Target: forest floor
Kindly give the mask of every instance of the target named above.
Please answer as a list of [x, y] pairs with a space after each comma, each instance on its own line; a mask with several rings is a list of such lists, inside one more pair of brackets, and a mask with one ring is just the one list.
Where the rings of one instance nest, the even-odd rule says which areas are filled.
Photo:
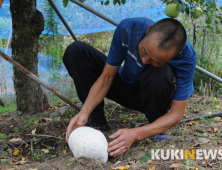
[[[107, 164], [86, 158], [81, 158], [75, 159], [65, 140], [66, 129], [70, 120], [76, 112], [70, 108], [61, 117], [50, 118], [51, 113], [56, 110], [55, 106], [52, 110], [43, 111], [30, 115], [19, 115], [17, 111], [5, 113], [0, 115], [0, 169], [3, 170], [87, 170], [117, 170], [123, 168], [131, 170], [140, 170], [191, 169], [202, 170], [211, 169], [222, 170], [222, 163], [219, 159], [199, 160], [193, 160], [189, 158], [188, 160], [148, 160], [151, 149], [189, 149], [191, 152], [191, 149], [222, 149], [222, 121], [221, 116], [208, 118], [203, 118], [197, 121], [192, 121], [178, 125], [167, 131], [171, 136], [169, 140], [156, 141], [149, 138], [134, 143], [129, 150], [118, 157], [109, 157]], [[111, 102], [105, 106], [105, 112], [112, 130], [108, 132], [103, 132], [109, 143], [110, 141], [108, 136], [122, 128], [131, 128], [141, 126], [148, 123], [145, 117], [139, 112], [125, 108], [115, 103]], [[203, 97], [194, 95], [189, 99], [183, 119], [209, 114], [219, 112], [222, 108], [222, 101], [219, 97], [212, 105], [212, 97]], [[144, 155], [148, 156], [144, 164]], [[61, 103], [57, 107], [62, 105]]]

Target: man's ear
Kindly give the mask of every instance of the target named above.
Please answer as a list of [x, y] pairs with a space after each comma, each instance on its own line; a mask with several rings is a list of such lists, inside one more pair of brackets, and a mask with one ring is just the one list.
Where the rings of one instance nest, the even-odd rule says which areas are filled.
[[149, 24], [147, 30], [146, 31], [146, 35], [148, 33], [151, 27], [151, 24]]
[[182, 50], [179, 54], [179, 55], [182, 54]]

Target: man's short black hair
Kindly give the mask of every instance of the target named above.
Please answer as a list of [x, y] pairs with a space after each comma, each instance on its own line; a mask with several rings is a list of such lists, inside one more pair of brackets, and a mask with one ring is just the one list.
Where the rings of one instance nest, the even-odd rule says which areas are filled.
[[159, 20], [157, 23], [153, 25], [146, 36], [148, 37], [153, 34], [158, 32], [162, 33], [160, 36], [159, 44], [158, 48], [163, 50], [168, 51], [172, 49], [172, 47], [177, 47], [174, 54], [176, 55], [172, 57], [174, 57], [180, 53], [184, 46], [186, 42], [187, 36], [186, 31], [182, 24], [178, 21], [174, 19], [170, 18], [164, 18], [166, 19]]

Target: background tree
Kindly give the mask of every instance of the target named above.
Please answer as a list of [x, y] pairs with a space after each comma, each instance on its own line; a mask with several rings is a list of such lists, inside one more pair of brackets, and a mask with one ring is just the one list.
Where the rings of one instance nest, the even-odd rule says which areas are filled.
[[[38, 43], [39, 37], [44, 29], [44, 19], [42, 13], [36, 9], [36, 0], [10, 0], [10, 9], [12, 16], [12, 26], [13, 30], [12, 37], [12, 58], [30, 71], [34, 74], [38, 76], [38, 70], [37, 68], [38, 60], [37, 56], [38, 52]], [[46, 96], [43, 92], [40, 85], [32, 80], [23, 73], [14, 67], [13, 69], [14, 73], [14, 86], [16, 93], [17, 110], [24, 112], [35, 112], [42, 108], [47, 109], [49, 106], [48, 100]]]

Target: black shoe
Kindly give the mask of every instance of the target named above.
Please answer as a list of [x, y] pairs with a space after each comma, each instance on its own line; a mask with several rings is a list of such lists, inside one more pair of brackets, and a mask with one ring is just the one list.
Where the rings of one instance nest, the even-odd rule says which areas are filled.
[[111, 129], [109, 124], [107, 123], [106, 125], [102, 126], [97, 125], [92, 122], [93, 121], [89, 121], [84, 125], [90, 127], [91, 127], [97, 130], [104, 131], [109, 131]]

